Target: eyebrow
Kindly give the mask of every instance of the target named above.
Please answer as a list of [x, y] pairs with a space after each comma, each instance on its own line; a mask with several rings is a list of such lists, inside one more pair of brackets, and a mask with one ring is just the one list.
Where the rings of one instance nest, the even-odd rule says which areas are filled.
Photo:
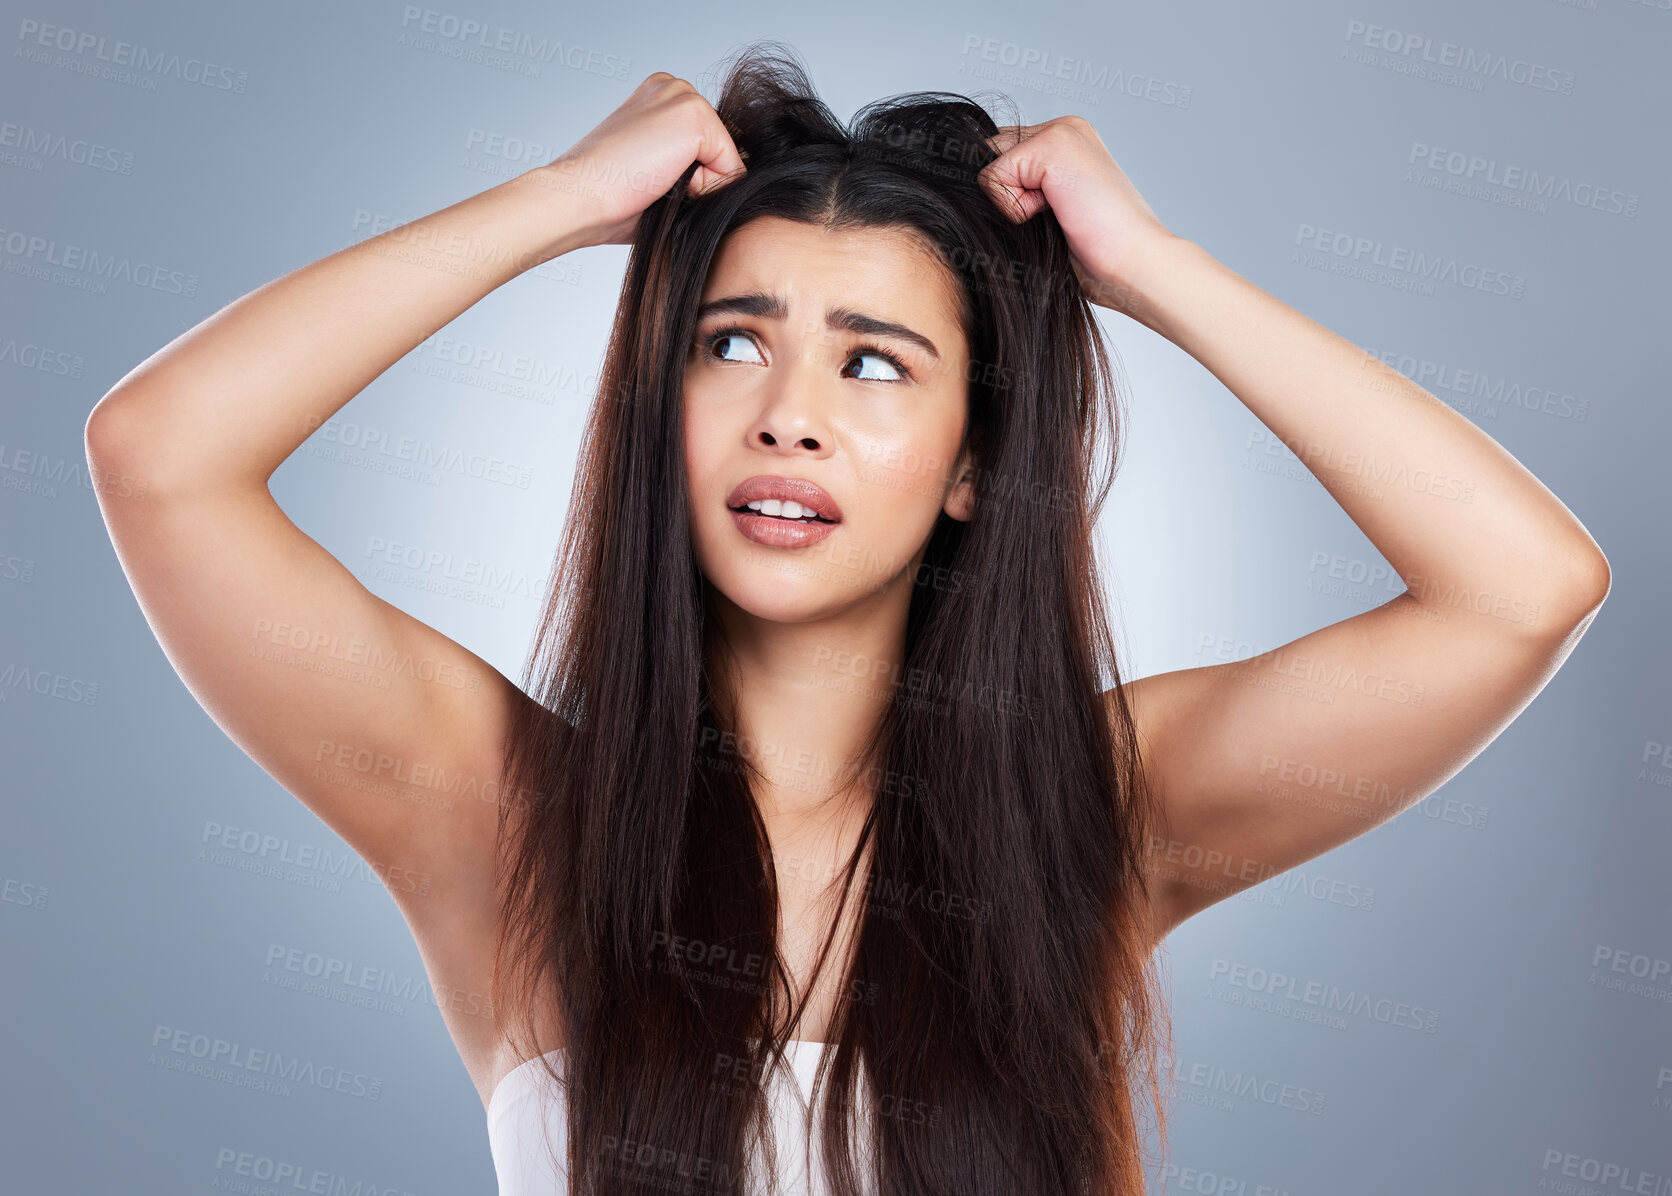
[[[857, 334], [892, 337], [918, 346], [939, 363], [941, 355], [929, 338], [904, 325], [862, 313], [847, 307], [831, 307], [826, 312], [826, 326], [833, 330], [846, 330]], [[788, 304], [780, 294], [763, 292], [751, 292], [720, 298], [700, 306], [696, 318], [699, 324], [710, 317], [722, 314], [735, 314], [782, 321], [788, 319]]]

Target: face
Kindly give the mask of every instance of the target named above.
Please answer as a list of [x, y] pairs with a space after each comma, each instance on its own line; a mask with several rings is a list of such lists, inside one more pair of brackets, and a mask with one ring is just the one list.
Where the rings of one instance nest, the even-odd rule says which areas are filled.
[[[720, 245], [703, 290], [701, 311], [684, 374], [684, 431], [693, 545], [701, 571], [722, 597], [758, 618], [785, 623], [816, 621], [868, 602], [909, 599], [911, 581], [939, 516], [969, 520], [974, 486], [960, 451], [967, 415], [967, 344], [957, 321], [957, 284], [926, 245], [904, 230], [831, 231], [777, 217], [760, 217], [732, 232]], [[733, 510], [749, 497], [738, 488], [752, 479], [822, 517], [814, 522], [761, 496], [762, 513]]]

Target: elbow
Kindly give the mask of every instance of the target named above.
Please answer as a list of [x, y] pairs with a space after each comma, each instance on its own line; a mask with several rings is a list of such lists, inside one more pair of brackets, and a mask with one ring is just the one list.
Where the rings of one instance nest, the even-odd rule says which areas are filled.
[[1600, 550], [1596, 550], [1590, 569], [1589, 581], [1585, 593], [1589, 595], [1589, 604], [1587, 610], [1587, 618], [1595, 614], [1605, 600], [1611, 589], [1611, 570], [1607, 560]]
[[1608, 560], [1595, 540], [1588, 536], [1574, 554], [1574, 576], [1573, 589], [1581, 601], [1584, 614], [1588, 616], [1600, 608], [1611, 589], [1611, 570]]
[[90, 471], [106, 478], [119, 493], [143, 497], [212, 498], [234, 491], [265, 490], [273, 468], [251, 465], [246, 444], [226, 445], [221, 429], [204, 427], [203, 404], [157, 384], [124, 382], [107, 393], [94, 405], [84, 425], [84, 443]]
[[1592, 611], [1599, 607], [1606, 598], [1611, 589], [1611, 569], [1605, 556], [1598, 547], [1594, 552], [1589, 565], [1590, 570], [1589, 591], [1593, 596]]
[[195, 471], [189, 468], [178, 448], [179, 435], [170, 422], [170, 411], [153, 396], [117, 388], [106, 394], [90, 411], [84, 426], [84, 449], [97, 494], [139, 499], [158, 498], [167, 493], [187, 490]]
[[119, 459], [130, 459], [140, 451], [136, 443], [141, 434], [133, 407], [136, 400], [113, 389], [94, 405], [84, 425], [84, 446], [89, 463], [110, 467]]
[[1596, 542], [1588, 537], [1567, 556], [1566, 583], [1555, 591], [1547, 605], [1551, 615], [1550, 623], [1567, 635], [1588, 626], [1599, 610], [1611, 590], [1611, 570], [1608, 560]]
[[[87, 472], [99, 499], [159, 497], [169, 481], [165, 472], [171, 468], [171, 454], [161, 451], [166, 439], [159, 431], [155, 411], [143, 406], [139, 396], [123, 394], [119, 387], [96, 402], [82, 430], [82, 443], [87, 453]], [[101, 502], [109, 516], [109, 503]]]

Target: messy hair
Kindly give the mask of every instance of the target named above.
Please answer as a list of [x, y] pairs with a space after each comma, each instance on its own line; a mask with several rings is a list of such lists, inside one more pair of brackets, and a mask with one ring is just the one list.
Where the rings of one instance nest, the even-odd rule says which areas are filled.
[[[715, 749], [733, 731], [706, 662], [720, 629], [690, 542], [681, 381], [703, 285], [724, 236], [767, 214], [829, 229], [907, 232], [931, 248], [958, 291], [971, 364], [965, 439], [977, 465], [973, 518], [939, 517], [914, 580], [900, 682], [851, 774], [911, 780], [879, 786], [840, 879], [842, 899], [814, 973], [823, 969], [850, 898], [862, 906], [818, 1074], [820, 1152], [836, 1195], [1143, 1193], [1145, 1162], [1139, 1112], [1153, 1110], [1164, 1145], [1165, 1005], [1155, 967], [1144, 856], [1156, 819], [1120, 682], [1094, 554], [1094, 523], [1114, 476], [1120, 416], [1108, 353], [1051, 210], [1014, 224], [977, 183], [999, 126], [979, 102], [957, 94], [921, 91], [868, 104], [845, 127], [816, 96], [794, 52], [771, 42], [745, 47], [726, 72], [715, 107], [745, 162], [743, 174], [700, 197], [686, 191], [696, 164], [640, 218], [577, 473], [568, 521], [523, 682], [532, 702], [507, 734], [503, 791], [540, 796], [501, 807], [500, 848], [506, 882], [494, 1004], [503, 1011], [558, 1010], [566, 1044], [546, 1071], [566, 1096], [564, 1164], [574, 1194], [623, 1194], [674, 1183], [718, 1193], [748, 1191], [758, 1165], [775, 1174], [772, 1111], [762, 1085], [781, 1066], [801, 1014], [778, 943], [779, 887], [751, 768]], [[508, 1003], [499, 992], [509, 962], [525, 980]]]

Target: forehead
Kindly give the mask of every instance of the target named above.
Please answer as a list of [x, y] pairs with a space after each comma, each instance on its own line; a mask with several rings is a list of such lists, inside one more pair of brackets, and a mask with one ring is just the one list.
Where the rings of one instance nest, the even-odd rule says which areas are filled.
[[963, 347], [958, 282], [924, 237], [906, 228], [836, 230], [775, 216], [756, 218], [725, 236], [714, 258], [702, 294], [703, 303], [724, 295], [761, 291], [784, 295], [796, 322], [831, 305], [843, 305], [909, 325], [921, 324], [937, 345]]

